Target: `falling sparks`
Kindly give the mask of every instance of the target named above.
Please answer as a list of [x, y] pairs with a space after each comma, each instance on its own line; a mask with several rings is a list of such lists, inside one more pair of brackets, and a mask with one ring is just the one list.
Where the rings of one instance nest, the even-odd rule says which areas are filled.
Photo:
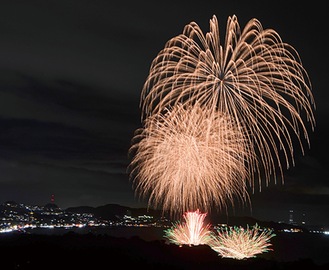
[[[229, 116], [248, 140], [251, 147], [246, 149], [251, 152], [248, 156], [258, 155], [258, 161], [252, 169], [257, 176], [250, 180], [253, 190], [257, 182], [260, 190], [263, 184], [267, 185], [273, 178], [276, 183], [278, 175], [283, 180], [283, 163], [287, 169], [294, 164], [294, 146], [292, 134], [295, 136], [304, 154], [302, 136], [310, 144], [306, 126], [301, 115], [302, 111], [314, 130], [315, 122], [313, 112], [314, 104], [309, 77], [303, 66], [296, 50], [289, 44], [282, 42], [281, 38], [277, 32], [271, 29], [264, 29], [258, 19], [251, 19], [242, 30], [235, 15], [228, 18], [224, 43], [221, 42], [218, 22], [215, 15], [210, 21], [210, 31], [204, 34], [196, 23], [192, 22], [186, 26], [181, 34], [169, 40], [152, 62], [149, 74], [142, 90], [140, 103], [142, 112], [142, 120], [152, 115], [160, 115], [166, 112], [168, 108], [183, 104], [188, 106], [198, 104], [209, 111], [217, 114]], [[162, 177], [152, 180], [162, 182]], [[209, 185], [209, 190], [216, 187]], [[231, 180], [227, 179], [226, 184]]]
[[271, 230], [261, 229], [257, 224], [251, 228], [236, 227], [217, 230], [217, 234], [210, 231], [210, 224], [204, 225], [205, 215], [212, 207], [221, 208], [226, 207], [228, 201], [234, 205], [234, 199], [239, 198], [244, 202], [249, 200], [247, 184], [254, 190], [257, 184], [260, 191], [263, 185], [267, 186], [273, 178], [276, 184], [278, 176], [283, 181], [283, 169], [294, 165], [295, 138], [303, 154], [305, 141], [310, 146], [307, 128], [304, 117], [314, 131], [315, 121], [313, 111], [315, 107], [310, 80], [297, 52], [292, 46], [282, 41], [278, 33], [271, 29], [264, 29], [258, 19], [251, 19], [242, 30], [235, 15], [228, 18], [224, 43], [221, 42], [217, 18], [214, 15], [210, 21], [210, 31], [205, 34], [194, 21], [187, 25], [181, 34], [169, 40], [152, 62], [148, 76], [142, 90], [140, 102], [142, 127], [135, 131], [129, 153], [132, 158], [128, 168], [136, 193], [143, 197], [148, 197], [148, 203], [172, 214], [182, 214], [185, 222], [176, 224], [170, 229], [165, 231], [165, 236], [169, 241], [178, 245], [194, 245], [207, 244], [221, 256], [242, 260], [270, 250], [270, 239], [275, 236]]
[[165, 230], [165, 236], [169, 241], [169, 242], [180, 246], [185, 245], [190, 245], [188, 246], [197, 245], [204, 245], [208, 244], [211, 239], [212, 232], [210, 229], [210, 224], [205, 224], [204, 220], [207, 214], [206, 213], [202, 213], [198, 210], [192, 212], [188, 212], [184, 213], [183, 217], [185, 221], [181, 223], [177, 222], [172, 228]]
[[247, 228], [239, 227], [228, 227], [217, 229], [217, 233], [213, 239], [213, 240], [209, 242], [209, 246], [221, 256], [221, 257], [237, 259], [239, 260], [254, 257], [259, 254], [270, 251], [272, 245], [269, 240], [275, 236], [275, 235], [271, 229], [262, 229], [257, 224], [252, 227], [247, 226]]
[[[177, 105], [165, 114], [151, 116], [146, 119], [144, 127], [137, 131], [133, 139], [134, 143], [130, 151], [134, 157], [130, 165], [131, 173], [135, 178], [136, 193], [144, 197], [149, 196], [149, 204], [162, 207], [164, 211], [181, 216], [183, 213], [191, 210], [200, 209], [205, 212], [215, 203], [216, 208], [226, 207], [227, 201], [233, 202], [236, 197], [240, 198], [244, 203], [249, 198], [246, 189], [246, 180], [250, 178], [249, 172], [255, 162], [255, 158], [248, 149], [249, 145], [243, 133], [238, 128], [233, 119], [228, 115], [220, 113], [214, 113], [205, 108], [195, 105], [186, 109], [181, 105]], [[249, 168], [245, 164], [249, 164]]]

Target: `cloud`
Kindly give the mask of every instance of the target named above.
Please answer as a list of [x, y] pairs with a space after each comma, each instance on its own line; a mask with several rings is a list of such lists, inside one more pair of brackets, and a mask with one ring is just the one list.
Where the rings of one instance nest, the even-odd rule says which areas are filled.
[[[64, 208], [72, 206], [86, 205], [97, 206], [109, 203], [117, 203], [125, 205], [132, 205], [138, 203], [136, 199], [124, 167], [121, 163], [117, 164], [114, 162], [95, 164], [97, 161], [93, 160], [88, 163], [81, 163], [81, 160], [52, 162], [43, 161], [42, 163], [29, 160], [22, 160], [0, 159], [0, 169], [2, 173], [0, 181], [1, 184], [0, 195], [2, 201], [13, 200], [26, 203], [43, 205], [48, 202], [51, 194], [55, 194], [59, 206]], [[86, 199], [92, 197], [91, 202]]]

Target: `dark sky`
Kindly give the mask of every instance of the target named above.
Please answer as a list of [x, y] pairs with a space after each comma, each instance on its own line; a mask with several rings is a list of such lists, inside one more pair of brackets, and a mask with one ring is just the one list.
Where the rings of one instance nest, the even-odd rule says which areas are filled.
[[16, 0], [0, 2], [0, 203], [10, 200], [24, 203], [44, 205], [50, 201], [51, 194], [55, 194], [55, 203], [62, 208], [81, 205], [98, 206], [110, 203], [116, 203], [128, 206], [146, 206], [146, 201], [139, 200], [135, 195], [126, 172], [128, 161], [127, 153], [133, 133], [140, 124], [139, 98], [142, 87], [148, 73], [151, 62], [169, 39], [181, 33], [185, 25], [192, 21], [196, 21], [205, 32], [209, 31], [209, 21], [213, 14], [217, 16], [223, 34], [228, 16], [237, 15], [242, 28], [251, 18], [257, 18], [265, 28], [272, 28], [278, 32], [284, 41], [296, 48], [311, 79], [316, 106], [315, 114], [317, 125], [314, 133], [310, 130], [311, 148], [306, 150], [305, 157], [296, 150], [296, 167], [285, 171], [285, 184], [273, 184], [259, 192], [251, 195], [252, 207], [237, 207], [233, 213], [252, 216], [265, 220], [288, 221], [290, 208], [294, 210], [296, 221], [304, 213], [309, 224], [329, 224], [329, 160], [328, 156], [329, 120], [329, 93], [325, 81], [328, 76], [328, 50], [326, 41], [328, 29], [325, 1], [296, 2], [287, 6], [286, 1], [218, 1], [166, 1], [44, 0]]

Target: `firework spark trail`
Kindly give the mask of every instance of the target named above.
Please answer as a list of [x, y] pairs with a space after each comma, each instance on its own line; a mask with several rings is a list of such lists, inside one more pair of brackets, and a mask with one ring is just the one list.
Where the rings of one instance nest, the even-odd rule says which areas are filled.
[[188, 212], [184, 213], [183, 217], [185, 221], [181, 223], [177, 222], [172, 228], [165, 230], [165, 236], [170, 242], [180, 246], [185, 245], [199, 245], [208, 244], [212, 240], [212, 236], [213, 232], [210, 229], [210, 224], [205, 224], [204, 220], [207, 214], [206, 213], [202, 213], [198, 210], [192, 212]]
[[[276, 184], [278, 175], [283, 180], [283, 162], [286, 168], [294, 165], [294, 145], [291, 133], [296, 137], [303, 153], [303, 136], [309, 146], [309, 139], [307, 129], [303, 120], [302, 111], [313, 130], [315, 125], [313, 111], [315, 107], [309, 77], [303, 66], [296, 50], [290, 45], [282, 41], [278, 33], [271, 29], [264, 29], [258, 19], [251, 19], [241, 30], [236, 16], [228, 17], [224, 45], [221, 44], [217, 19], [214, 15], [210, 21], [210, 31], [205, 34], [194, 21], [184, 27], [183, 33], [169, 40], [153, 61], [151, 65], [149, 74], [142, 90], [140, 104], [142, 112], [142, 120], [147, 118], [151, 115], [163, 114], [169, 108], [181, 103], [189, 106], [198, 103], [212, 112], [230, 116], [252, 146], [248, 148], [251, 157], [257, 152], [259, 158], [253, 169], [256, 176], [251, 182], [253, 188], [257, 182], [260, 190], [263, 183], [267, 186], [273, 176]], [[215, 187], [210, 184], [208, 188], [211, 189]]]
[[246, 180], [251, 178], [249, 174], [256, 161], [252, 151], [250, 151], [248, 141], [230, 116], [219, 112], [215, 113], [206, 108], [202, 108], [196, 104], [187, 108], [182, 105], [178, 104], [163, 114], [150, 116], [145, 120], [144, 127], [136, 131], [132, 141], [130, 152], [133, 157], [129, 167], [130, 175], [133, 179], [136, 193], [145, 198], [149, 196], [149, 205], [161, 206], [163, 210], [170, 212], [172, 216], [177, 215], [181, 216], [184, 212], [199, 209], [207, 213], [214, 205], [217, 209], [227, 208], [227, 202], [234, 204], [234, 199], [238, 198], [245, 202], [249, 199], [246, 187]]
[[269, 240], [275, 236], [275, 235], [271, 229], [261, 229], [257, 224], [250, 228], [249, 229], [249, 225], [246, 229], [242, 227], [225, 227], [225, 229], [221, 228], [217, 230], [217, 234], [212, 234], [213, 240], [207, 243], [211, 248], [217, 252], [219, 256], [241, 260], [242, 259], [254, 257], [259, 254], [270, 251], [272, 245]]

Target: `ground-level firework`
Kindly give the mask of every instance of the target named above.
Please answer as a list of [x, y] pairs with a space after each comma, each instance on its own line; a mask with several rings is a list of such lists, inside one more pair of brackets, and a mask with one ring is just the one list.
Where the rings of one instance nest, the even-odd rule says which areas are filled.
[[176, 222], [170, 229], [166, 229], [164, 237], [168, 239], [169, 242], [180, 246], [185, 245], [208, 245], [222, 257], [227, 258], [237, 259], [239, 260], [254, 257], [262, 253], [272, 250], [270, 241], [275, 235], [271, 229], [266, 228], [262, 228], [257, 224], [251, 227], [247, 226], [246, 228], [237, 226], [231, 227], [226, 226], [213, 229], [210, 223], [206, 223], [205, 220], [207, 213], [202, 213], [198, 210], [184, 213], [183, 217], [185, 221], [181, 222]]
[[250, 258], [262, 253], [270, 251], [272, 245], [269, 240], [275, 236], [275, 235], [271, 229], [260, 228], [257, 224], [251, 227], [247, 226], [247, 228], [239, 227], [227, 227], [218, 229], [213, 240], [209, 242], [209, 246], [218, 253], [219, 256], [227, 258], [240, 259]]
[[170, 242], [180, 246], [185, 245], [199, 245], [208, 244], [212, 239], [212, 232], [210, 229], [210, 223], [206, 224], [205, 221], [206, 213], [202, 213], [198, 210], [192, 212], [187, 212], [183, 214], [184, 221], [175, 223], [172, 228], [165, 230], [165, 236]]

